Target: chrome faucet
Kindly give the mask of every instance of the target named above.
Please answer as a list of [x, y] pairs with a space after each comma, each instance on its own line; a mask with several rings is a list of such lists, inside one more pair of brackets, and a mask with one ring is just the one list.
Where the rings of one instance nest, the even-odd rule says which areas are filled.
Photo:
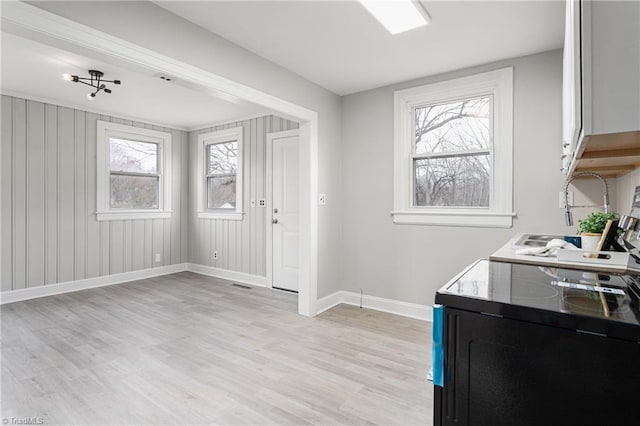
[[[571, 209], [575, 208], [592, 207], [603, 207], [605, 213], [609, 213], [609, 202], [608, 185], [606, 179], [599, 174], [594, 172], [579, 172], [568, 178], [565, 182], [564, 188], [563, 189], [564, 193], [565, 209], [565, 220], [567, 226], [573, 226], [573, 218], [572, 214]], [[581, 176], [590, 176], [594, 177], [598, 179], [603, 183], [604, 189], [604, 206], [594, 205], [570, 205], [568, 201], [568, 188], [571, 182], [576, 178]]]

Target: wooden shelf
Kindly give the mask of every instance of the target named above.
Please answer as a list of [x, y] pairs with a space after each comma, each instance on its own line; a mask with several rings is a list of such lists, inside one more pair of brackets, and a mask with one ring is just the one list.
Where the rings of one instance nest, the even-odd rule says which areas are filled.
[[589, 171], [596, 172], [601, 174], [606, 177], [620, 177], [632, 171], [640, 166], [640, 131], [634, 132], [627, 132], [612, 134], [595, 135], [586, 137], [583, 144], [584, 150], [578, 157], [575, 173]]

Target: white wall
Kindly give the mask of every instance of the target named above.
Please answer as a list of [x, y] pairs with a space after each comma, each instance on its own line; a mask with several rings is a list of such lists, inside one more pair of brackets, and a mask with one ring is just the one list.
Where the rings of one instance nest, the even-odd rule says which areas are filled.
[[122, 2], [98, 1], [94, 2], [29, 2], [41, 8], [206, 70], [268, 93], [318, 112], [319, 150], [319, 192], [327, 194], [327, 205], [319, 209], [319, 242], [318, 299], [340, 289], [342, 208], [340, 204], [342, 187], [340, 174], [341, 166], [341, 98], [290, 71], [244, 49], [181, 18], [150, 2]]
[[[268, 133], [298, 128], [298, 123], [273, 116], [266, 116], [259, 118], [230, 123], [189, 133], [190, 156], [189, 181], [190, 204], [189, 209], [189, 262], [265, 277], [266, 273], [266, 228], [267, 208], [251, 207], [250, 199], [266, 198], [266, 138]], [[197, 179], [201, 179], [197, 174], [197, 136], [200, 134], [239, 126], [243, 127], [244, 173], [243, 209], [245, 213], [241, 221], [213, 219], [201, 219], [197, 217]], [[218, 260], [213, 260], [213, 250], [218, 251]]]
[[[479, 258], [488, 256], [518, 232], [572, 233], [576, 230], [564, 227], [564, 216], [558, 205], [558, 194], [564, 182], [560, 168], [562, 51], [556, 50], [407, 82], [343, 97], [343, 219], [343, 284], [348, 292], [363, 289], [365, 294], [421, 304], [431, 304], [436, 290], [467, 265]], [[517, 215], [512, 229], [394, 225], [390, 213], [393, 203], [393, 94], [396, 90], [500, 68], [514, 66], [514, 205]], [[589, 182], [579, 184], [588, 199], [600, 190]]]
[[635, 187], [640, 185], [640, 169], [637, 169], [616, 179], [615, 186], [617, 194], [615, 208], [620, 214], [626, 215], [630, 213]]
[[[3, 292], [186, 262], [187, 258], [187, 171], [188, 149], [186, 132], [134, 122], [113, 117], [2, 95], [2, 139], [0, 149], [2, 168], [0, 183], [2, 190], [2, 265], [1, 288]], [[170, 132], [172, 136], [172, 218], [166, 219], [96, 221], [96, 154], [97, 120], [101, 120]], [[155, 254], [160, 254], [161, 262], [155, 262]]]

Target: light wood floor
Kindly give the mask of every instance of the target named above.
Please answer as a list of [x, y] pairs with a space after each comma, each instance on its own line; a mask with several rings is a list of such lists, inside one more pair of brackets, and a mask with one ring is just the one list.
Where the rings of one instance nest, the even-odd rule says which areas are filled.
[[392, 425], [432, 424], [432, 385], [424, 378], [430, 366], [430, 324], [379, 312], [342, 305], [311, 319], [296, 315], [296, 295], [259, 288], [243, 289], [221, 280], [187, 272], [152, 279], [4, 305], [1, 314], [2, 391], [2, 418], [42, 417], [45, 424], [369, 424]]

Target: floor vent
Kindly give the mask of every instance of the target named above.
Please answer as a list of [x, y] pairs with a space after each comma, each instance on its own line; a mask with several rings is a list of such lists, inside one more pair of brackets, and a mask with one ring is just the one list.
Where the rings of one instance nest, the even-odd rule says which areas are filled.
[[232, 286], [233, 286], [249, 290], [252, 288], [249, 286], [236, 283], [233, 283]]

